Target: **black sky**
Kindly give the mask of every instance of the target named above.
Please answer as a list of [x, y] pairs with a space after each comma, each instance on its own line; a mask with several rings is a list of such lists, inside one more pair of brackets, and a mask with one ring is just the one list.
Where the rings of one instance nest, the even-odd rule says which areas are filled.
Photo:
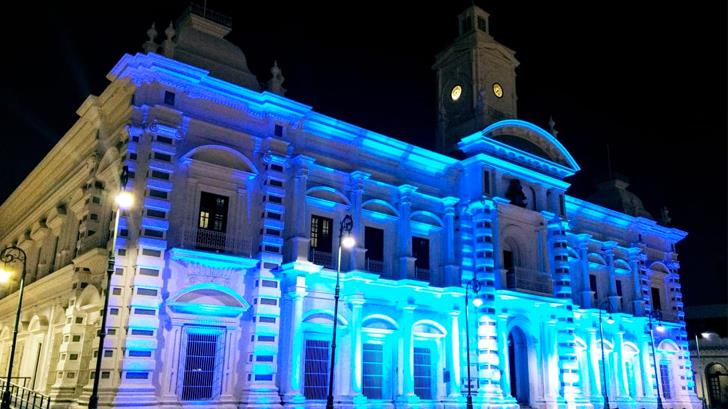
[[[497, 40], [516, 51], [521, 64], [518, 70], [519, 117], [546, 127], [550, 114], [555, 118], [560, 139], [583, 169], [572, 181], [571, 195], [584, 198], [593, 192], [594, 180], [607, 174], [606, 144], [610, 146], [613, 170], [630, 177], [631, 188], [655, 216], [664, 204], [669, 208], [674, 225], [690, 233], [679, 246], [686, 305], [728, 302], [726, 255], [727, 129], [726, 2], [689, 2], [681, 5], [658, 2], [565, 2], [475, 1], [491, 14], [491, 32]], [[456, 36], [456, 15], [470, 2], [461, 0], [435, 3], [382, 1], [322, 3], [296, 2], [293, 7], [273, 0], [263, 3], [208, 1], [209, 7], [233, 16], [233, 32], [228, 38], [242, 48], [253, 71], [263, 83], [270, 78], [269, 70], [275, 58], [284, 72], [288, 97], [312, 106], [316, 111], [428, 148], [434, 147], [435, 111], [435, 77], [430, 68], [436, 54]], [[105, 76], [122, 54], [140, 52], [150, 23], [156, 21], [160, 36], [170, 20], [176, 19], [187, 2], [130, 0], [119, 3], [14, 2], [3, 6], [6, 19], [17, 23], [2, 26], [3, 49], [2, 84], [0, 88], [3, 158], [0, 162], [0, 200], [4, 200], [74, 122], [76, 110], [89, 93], [99, 94], [108, 83]]]

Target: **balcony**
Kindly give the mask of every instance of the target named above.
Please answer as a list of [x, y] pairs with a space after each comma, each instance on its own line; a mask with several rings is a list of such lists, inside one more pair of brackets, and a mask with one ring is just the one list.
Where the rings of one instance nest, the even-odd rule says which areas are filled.
[[375, 260], [367, 257], [366, 262], [366, 270], [370, 272], [375, 273], [381, 274], [384, 273], [384, 262], [380, 260]]
[[506, 281], [508, 289], [542, 295], [553, 296], [553, 284], [552, 277], [548, 274], [544, 272], [522, 267], [514, 267], [506, 272]]
[[195, 249], [217, 253], [222, 253], [252, 257], [251, 241], [239, 239], [223, 232], [203, 229], [190, 229], [184, 231], [181, 246], [183, 248]]
[[334, 260], [333, 254], [330, 252], [326, 252], [318, 250], [311, 248], [309, 256], [309, 261], [315, 264], [320, 265], [326, 268], [335, 269]]

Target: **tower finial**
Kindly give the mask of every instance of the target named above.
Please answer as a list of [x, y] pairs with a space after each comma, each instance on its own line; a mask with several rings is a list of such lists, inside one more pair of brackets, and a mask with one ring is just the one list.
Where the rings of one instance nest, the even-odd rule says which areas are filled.
[[152, 52], [156, 52], [159, 46], [154, 40], [158, 34], [155, 27], [155, 23], [153, 22], [150, 28], [146, 32], [148, 39], [142, 46], [143, 50], [147, 53]]
[[175, 44], [172, 40], [176, 33], [172, 21], [169, 25], [165, 30], [166, 38], [163, 43], [163, 52], [166, 57], [171, 58], [173, 57], [174, 53]]
[[271, 69], [272, 78], [268, 82], [268, 87], [271, 92], [284, 96], [287, 90], [281, 86], [285, 80], [279, 67], [278, 68], [277, 59]]
[[552, 115], [551, 117], [550, 115], [549, 120], [550, 133], [556, 138], [558, 137], [558, 132], [555, 128], [556, 123]]

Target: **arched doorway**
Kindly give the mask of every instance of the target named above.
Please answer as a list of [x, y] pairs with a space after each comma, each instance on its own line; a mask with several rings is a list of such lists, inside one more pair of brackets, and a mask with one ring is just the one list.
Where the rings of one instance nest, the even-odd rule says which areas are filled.
[[728, 370], [722, 365], [717, 363], [713, 363], [706, 368], [706, 374], [707, 388], [710, 406], [712, 408], [718, 408], [723, 409], [728, 408]]
[[530, 395], [527, 340], [523, 331], [517, 327], [513, 327], [508, 338], [509, 370], [512, 396], [516, 399], [519, 404], [529, 404]]

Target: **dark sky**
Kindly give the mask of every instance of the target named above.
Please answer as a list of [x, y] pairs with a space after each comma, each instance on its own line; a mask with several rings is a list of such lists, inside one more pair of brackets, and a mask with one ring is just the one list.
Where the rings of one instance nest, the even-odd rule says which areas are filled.
[[[551, 114], [556, 120], [560, 140], [583, 168], [573, 179], [570, 194], [584, 198], [593, 192], [594, 181], [607, 173], [606, 145], [610, 146], [613, 170], [630, 177], [630, 189], [641, 197], [648, 210], [655, 214], [666, 204], [676, 226], [690, 233], [679, 246], [686, 305], [728, 302], [726, 255], [727, 146], [726, 91], [726, 2], [647, 2], [560, 2], [482, 1], [475, 2], [491, 13], [491, 32], [497, 40], [516, 51], [521, 64], [518, 70], [519, 117], [545, 127]], [[250, 68], [262, 82], [268, 80], [273, 59], [277, 59], [286, 79], [287, 96], [314, 107], [316, 111], [428, 148], [434, 147], [435, 95], [434, 56], [456, 36], [456, 16], [470, 1], [443, 1], [438, 3], [381, 1], [339, 2], [316, 6], [300, 1], [292, 8], [281, 2], [209, 1], [208, 6], [233, 17], [233, 32], [228, 38], [245, 51]], [[2, 26], [3, 53], [0, 119], [2, 123], [3, 159], [0, 163], [0, 200], [5, 198], [75, 121], [75, 111], [89, 93], [99, 94], [107, 84], [105, 76], [122, 54], [140, 52], [150, 23], [156, 21], [160, 36], [170, 20], [175, 19], [188, 2], [127, 0], [122, 3], [38, 2], [13, 2], [3, 6], [5, 18], [19, 23]]]

